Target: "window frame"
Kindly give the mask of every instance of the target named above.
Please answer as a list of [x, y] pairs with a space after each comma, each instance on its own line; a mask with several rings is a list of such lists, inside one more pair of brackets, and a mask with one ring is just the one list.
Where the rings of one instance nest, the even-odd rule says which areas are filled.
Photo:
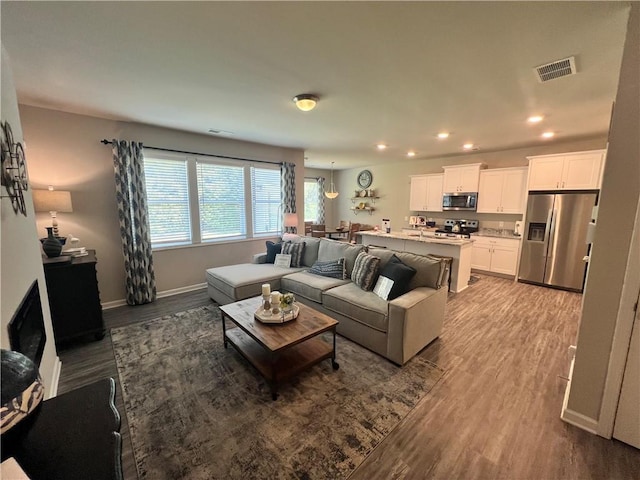
[[[251, 168], [276, 170], [280, 179], [280, 192], [282, 188], [280, 175], [281, 163], [256, 162], [226, 159], [222, 157], [175, 153], [152, 149], [145, 152], [145, 185], [146, 183], [146, 161], [154, 159], [181, 162], [186, 162], [187, 168], [187, 187], [189, 199], [189, 212], [191, 232], [191, 242], [164, 243], [160, 244], [152, 242], [152, 251], [169, 249], [188, 248], [198, 246], [206, 246], [230, 242], [247, 241], [259, 238], [272, 237], [279, 235], [282, 231], [282, 220], [281, 215], [278, 216], [277, 231], [255, 234], [253, 222], [254, 212]], [[235, 167], [243, 168], [244, 221], [245, 229], [245, 234], [224, 236], [219, 238], [203, 239], [200, 215], [201, 211], [200, 204], [200, 179], [198, 175], [198, 163]], [[148, 186], [146, 186], [148, 199]]]

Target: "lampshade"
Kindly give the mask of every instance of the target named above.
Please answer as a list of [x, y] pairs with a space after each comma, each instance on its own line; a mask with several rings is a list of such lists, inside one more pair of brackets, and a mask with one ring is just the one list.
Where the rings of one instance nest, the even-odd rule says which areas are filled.
[[73, 212], [70, 191], [48, 190], [33, 190], [33, 197], [34, 207], [36, 212], [57, 212], [68, 213]]
[[297, 227], [298, 223], [298, 218], [296, 213], [286, 213], [284, 216], [284, 226], [287, 227]]
[[309, 111], [315, 108], [316, 104], [319, 99], [316, 95], [310, 94], [299, 94], [294, 97], [293, 100], [298, 108], [302, 111]]

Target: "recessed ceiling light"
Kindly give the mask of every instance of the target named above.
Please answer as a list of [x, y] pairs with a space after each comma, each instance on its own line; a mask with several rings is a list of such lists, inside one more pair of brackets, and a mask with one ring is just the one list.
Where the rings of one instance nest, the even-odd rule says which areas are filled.
[[417, 154], [413, 151], [409, 151], [408, 153], [407, 151], [407, 156], [409, 157], [413, 157]]
[[377, 144], [376, 146], [378, 150], [384, 150], [388, 147], [387, 146], [386, 144], [379, 143], [381, 144]]
[[555, 133], [552, 131], [546, 131], [548, 132], [543, 132], [541, 135], [542, 138], [550, 138], [554, 137]]
[[536, 115], [528, 117], [527, 122], [533, 124], [541, 122], [544, 118], [543, 116], [539, 115]]
[[463, 149], [468, 150], [470, 150], [474, 148], [474, 144], [472, 143], [466, 143], [463, 145]]
[[439, 132], [437, 135], [438, 138], [441, 139], [445, 139], [449, 137], [449, 132]]

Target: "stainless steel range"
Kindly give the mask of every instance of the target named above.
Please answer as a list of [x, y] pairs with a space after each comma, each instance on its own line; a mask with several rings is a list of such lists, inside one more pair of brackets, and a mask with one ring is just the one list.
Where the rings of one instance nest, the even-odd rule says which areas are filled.
[[444, 223], [444, 228], [436, 230], [434, 235], [437, 237], [456, 238], [460, 239], [465, 238], [470, 238], [470, 234], [479, 231], [479, 222], [476, 220], [463, 220], [447, 219]]

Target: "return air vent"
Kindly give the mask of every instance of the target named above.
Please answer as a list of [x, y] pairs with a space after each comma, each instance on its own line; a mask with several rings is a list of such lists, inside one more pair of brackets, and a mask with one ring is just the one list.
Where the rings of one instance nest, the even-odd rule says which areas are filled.
[[543, 65], [535, 67], [534, 71], [539, 82], [541, 83], [558, 78], [566, 76], [573, 75], [577, 73], [575, 65], [575, 58], [574, 56]]

